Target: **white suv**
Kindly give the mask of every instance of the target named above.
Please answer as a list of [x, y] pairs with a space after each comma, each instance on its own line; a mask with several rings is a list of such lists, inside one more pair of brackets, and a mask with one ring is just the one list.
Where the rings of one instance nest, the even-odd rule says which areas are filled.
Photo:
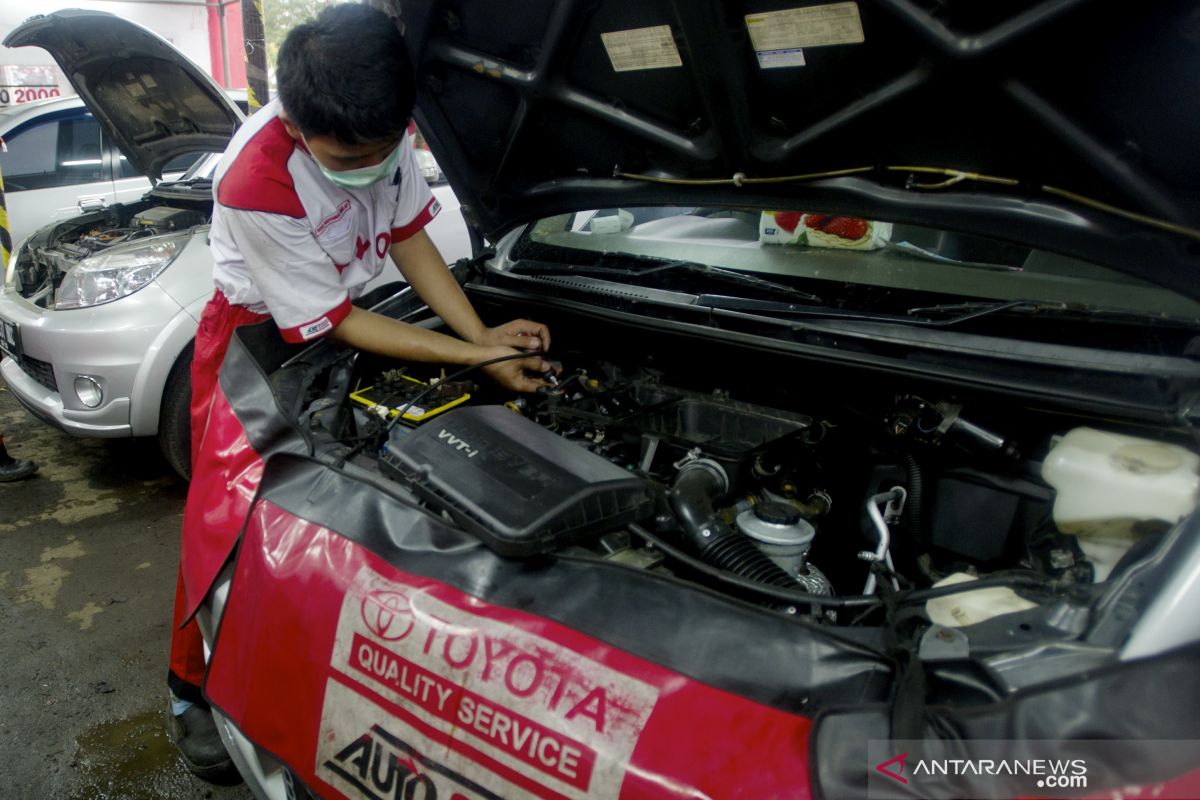
[[[0, 111], [0, 136], [7, 150], [0, 153], [0, 173], [3, 177], [10, 232], [14, 245], [42, 225], [107, 207], [112, 204], [137, 201], [151, 186], [150, 181], [130, 163], [77, 95], [35, 101]], [[197, 159], [193, 153], [172, 160], [162, 168], [165, 175], [179, 175]]]

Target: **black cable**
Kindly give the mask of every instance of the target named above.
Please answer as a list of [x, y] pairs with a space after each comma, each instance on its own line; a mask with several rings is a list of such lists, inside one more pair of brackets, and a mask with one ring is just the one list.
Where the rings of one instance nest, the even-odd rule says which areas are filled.
[[352, 458], [356, 456], [364, 450], [371, 442], [376, 440], [380, 436], [380, 431], [375, 431], [343, 442], [343, 444], [349, 444], [356, 441], [356, 444], [344, 454], [336, 463], [336, 468], [341, 469]]
[[859, 613], [844, 626], [852, 628], [861, 624], [872, 614], [880, 610], [883, 606], [877, 606], [873, 607], [870, 607]]
[[1038, 589], [1044, 591], [1051, 591], [1059, 587], [1058, 583], [1038, 577], [1015, 575], [1011, 576], [1001, 575], [992, 575], [986, 577], [954, 584], [904, 592], [898, 602], [904, 604], [919, 602], [950, 595], [996, 587]]
[[449, 375], [435, 383], [431, 383], [408, 401], [388, 423], [383, 432], [386, 435], [408, 411], [416, 402], [446, 382], [454, 380], [472, 371], [498, 363], [513, 360], [545, 356], [544, 350], [535, 352], [516, 353], [495, 358], [469, 365]]

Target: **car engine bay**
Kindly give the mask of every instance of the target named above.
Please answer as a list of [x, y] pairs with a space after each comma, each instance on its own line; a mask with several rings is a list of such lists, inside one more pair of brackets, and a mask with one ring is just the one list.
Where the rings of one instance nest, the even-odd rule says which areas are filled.
[[[54, 308], [55, 293], [67, 272], [85, 259], [118, 246], [162, 235], [183, 231], [209, 222], [212, 208], [211, 183], [197, 184], [194, 197], [188, 197], [189, 186], [171, 192], [173, 205], [165, 205], [152, 194], [138, 203], [120, 204], [55, 225], [45, 227], [33, 234], [18, 251], [13, 273], [15, 289], [19, 295], [35, 305], [44, 308]], [[162, 184], [163, 191], [171, 189], [171, 184]]]
[[[822, 373], [734, 348], [672, 343], [630, 350], [615, 340], [611, 351], [642, 352], [637, 359], [598, 355], [578, 342], [603, 340], [556, 326], [554, 355], [562, 364], [549, 389], [512, 397], [483, 379], [341, 351], [330, 365], [308, 370], [292, 411], [312, 440], [332, 447], [338, 462], [364, 465], [470, 532], [502, 556], [600, 559], [695, 583], [734, 598], [837, 627], [877, 624], [886, 616], [886, 597], [903, 592], [938, 624], [961, 627], [1070, 597], [1084, 603], [1156, 542], [1194, 503], [1195, 454], [1132, 425], [1108, 426], [1062, 409], [1046, 411], [947, 387], [900, 384], [888, 389], [878, 376]], [[1137, 494], [1138, 480], [1170, 492], [1171, 473], [1193, 488], [1178, 495], [1180, 513], [1161, 518], [1122, 508], [1077, 512], [1073, 521], [1056, 514], [1056, 499], [1095, 506], [1094, 493]], [[1096, 457], [1097, 446], [1126, 454]]]

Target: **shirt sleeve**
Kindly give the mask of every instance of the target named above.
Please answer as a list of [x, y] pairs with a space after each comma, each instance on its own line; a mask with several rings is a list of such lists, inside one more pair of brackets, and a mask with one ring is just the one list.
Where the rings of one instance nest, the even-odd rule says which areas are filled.
[[391, 223], [391, 240], [395, 242], [404, 241], [423, 229], [440, 212], [441, 207], [423, 177], [417, 164], [415, 151], [411, 144], [411, 139], [406, 137], [407, 146], [403, 147], [398, 165], [401, 172], [401, 178], [398, 189], [399, 195], [395, 214]]
[[286, 341], [296, 343], [314, 340], [333, 330], [351, 311], [351, 302], [338, 270], [330, 258], [318, 245], [306, 220], [283, 215], [251, 211], [222, 209], [226, 231], [239, 253], [255, 287]]

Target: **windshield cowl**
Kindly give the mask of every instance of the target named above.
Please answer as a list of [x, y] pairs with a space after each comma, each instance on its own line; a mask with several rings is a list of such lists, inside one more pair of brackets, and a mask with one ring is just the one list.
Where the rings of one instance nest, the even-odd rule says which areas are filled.
[[1028, 341], [1158, 355], [1183, 355], [1200, 329], [1200, 302], [1113, 270], [1066, 256], [999, 240], [920, 226], [816, 212], [695, 207], [653, 207], [584, 211], [540, 219], [509, 240], [504, 259], [497, 262], [502, 272], [545, 279], [557, 287], [612, 297], [625, 296], [734, 314], [755, 315], [790, 322], [811, 320], [848, 321], [945, 330]]

